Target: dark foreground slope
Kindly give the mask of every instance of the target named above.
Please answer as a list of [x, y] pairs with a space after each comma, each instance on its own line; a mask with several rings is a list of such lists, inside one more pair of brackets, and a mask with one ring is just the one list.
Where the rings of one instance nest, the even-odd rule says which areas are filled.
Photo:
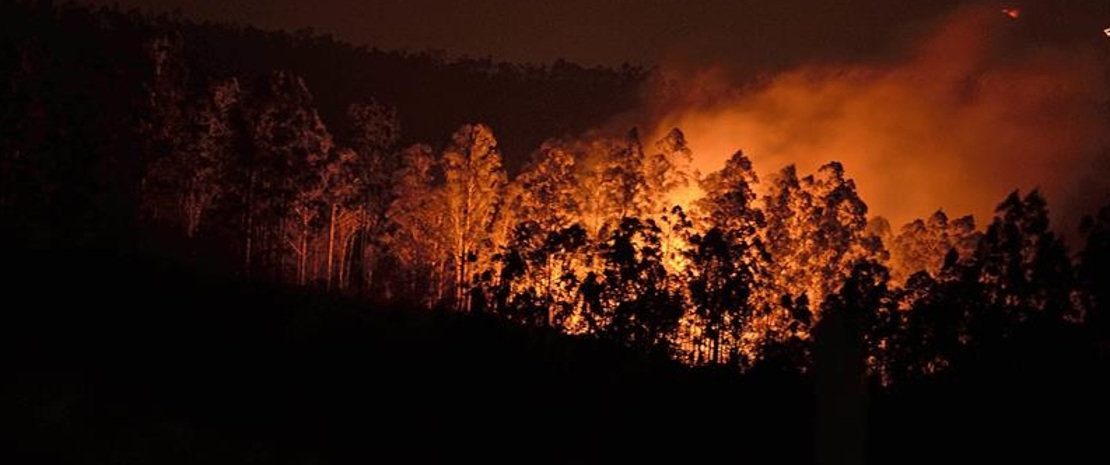
[[[511, 327], [487, 318], [449, 315], [419, 310], [385, 309], [307, 293], [200, 277], [159, 263], [105, 254], [75, 254], [61, 257], [32, 257], [8, 290], [4, 329], [6, 363], [3, 416], [14, 421], [16, 451], [38, 462], [107, 463], [343, 463], [385, 458], [406, 460], [484, 458], [509, 460], [604, 461], [656, 456], [662, 451], [690, 454], [768, 452], [795, 462], [808, 456], [808, 389], [799, 381], [762, 386], [718, 373], [692, 373], [664, 360], [655, 360], [592, 342]], [[792, 399], [790, 403], [766, 402], [770, 398]]]
[[1107, 407], [1104, 356], [1085, 355], [1057, 338], [1035, 353], [982, 354], [977, 362], [949, 375], [890, 391], [871, 390], [866, 435], [838, 425], [836, 417], [814, 422], [816, 412], [839, 412], [837, 408], [816, 408], [810, 379], [786, 374], [769, 367], [747, 374], [690, 369], [595, 342], [509, 326], [490, 318], [405, 309], [384, 309], [344, 299], [196, 275], [164, 262], [105, 253], [72, 252], [18, 256], [5, 263], [16, 272], [4, 288], [2, 415], [17, 463], [345, 463], [480, 460], [562, 462], [694, 461], [709, 457], [758, 463], [812, 463], [815, 424], [828, 426], [817, 434], [846, 442], [862, 436], [872, 463], [913, 463], [1020, 458], [1071, 462], [1083, 457], [1105, 457]]

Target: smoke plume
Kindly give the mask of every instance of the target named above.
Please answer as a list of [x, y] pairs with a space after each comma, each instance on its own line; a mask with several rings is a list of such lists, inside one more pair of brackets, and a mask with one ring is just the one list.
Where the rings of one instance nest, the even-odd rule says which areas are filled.
[[886, 216], [895, 226], [942, 208], [951, 215], [974, 214], [981, 225], [988, 221], [996, 204], [1011, 190], [1040, 188], [1052, 207], [1055, 229], [1066, 234], [1074, 232], [1079, 216], [1108, 201], [1110, 164], [1110, 124], [1107, 116], [1108, 78], [1097, 47], [1068, 47], [1031, 44], [1019, 38], [1018, 20], [994, 8], [972, 8], [956, 12], [904, 47], [898, 58], [881, 63], [822, 64], [805, 66], [742, 85], [714, 70], [688, 74], [650, 91], [649, 126], [658, 137], [674, 126], [683, 129], [695, 154], [697, 168], [704, 173], [718, 170], [731, 153], [741, 148], [753, 161], [763, 178], [793, 162], [804, 174], [831, 160], [842, 161], [874, 215]]

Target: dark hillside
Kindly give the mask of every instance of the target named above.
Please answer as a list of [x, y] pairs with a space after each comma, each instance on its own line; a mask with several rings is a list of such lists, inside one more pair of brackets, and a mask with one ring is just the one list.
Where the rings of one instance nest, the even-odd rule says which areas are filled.
[[[160, 262], [122, 256], [76, 252], [66, 256], [28, 257], [27, 271], [11, 283], [12, 302], [25, 302], [6, 311], [4, 329], [6, 378], [3, 410], [15, 429], [16, 451], [40, 463], [349, 463], [384, 458], [406, 461], [480, 459], [515, 461], [524, 456], [570, 462], [622, 460], [665, 452], [697, 455], [721, 453], [712, 443], [738, 442], [746, 452], [804, 462], [808, 456], [809, 389], [801, 378], [771, 376], [742, 379], [732, 372], [693, 371], [670, 362], [592, 341], [525, 329], [485, 317], [375, 307], [348, 300], [200, 276]], [[53, 274], [66, 291], [43, 291], [37, 284], [44, 274]], [[111, 272], [99, 268], [106, 259], [117, 264]]]

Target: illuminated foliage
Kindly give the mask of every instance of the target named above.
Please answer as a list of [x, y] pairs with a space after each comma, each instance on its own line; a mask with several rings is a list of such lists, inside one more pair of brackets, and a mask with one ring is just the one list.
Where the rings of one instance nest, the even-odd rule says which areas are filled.
[[458, 309], [469, 312], [475, 272], [487, 266], [492, 255], [493, 245], [490, 239], [500, 204], [500, 197], [507, 181], [501, 165], [501, 157], [491, 130], [483, 125], [463, 125], [452, 137], [450, 143], [443, 153], [442, 161], [445, 180], [445, 198], [452, 244], [452, 263], [455, 270], [455, 302]]
[[393, 200], [385, 213], [392, 226], [386, 238], [393, 256], [400, 262], [403, 279], [398, 280], [399, 292], [430, 306], [443, 299], [452, 276], [449, 257], [450, 246], [444, 193], [437, 183], [437, 172], [439, 168], [431, 148], [425, 145], [414, 145], [401, 153], [401, 167], [394, 174]]
[[693, 155], [681, 130], [674, 127], [667, 135], [655, 144], [657, 152], [644, 158], [643, 167], [645, 189], [644, 200], [646, 213], [655, 215], [670, 210], [673, 198], [683, 197], [696, 180], [698, 174], [692, 169]]
[[501, 265], [499, 285], [495, 292], [497, 305], [502, 311], [516, 319], [551, 327], [561, 327], [573, 311], [577, 287], [584, 276], [587, 255], [583, 249], [588, 245], [586, 230], [577, 222], [580, 216], [576, 188], [575, 161], [572, 155], [557, 144], [548, 142], [538, 153], [537, 158], [509, 186], [508, 201], [500, 220], [515, 225], [498, 259]]
[[979, 239], [979, 234], [974, 227], [974, 220], [969, 215], [950, 222], [947, 216], [940, 209], [925, 221], [919, 219], [903, 226], [899, 234], [891, 242], [892, 278], [897, 282], [903, 282], [912, 274], [919, 271], [926, 271], [932, 276], [937, 276], [949, 250], [955, 249], [959, 257], [966, 259], [973, 253]]

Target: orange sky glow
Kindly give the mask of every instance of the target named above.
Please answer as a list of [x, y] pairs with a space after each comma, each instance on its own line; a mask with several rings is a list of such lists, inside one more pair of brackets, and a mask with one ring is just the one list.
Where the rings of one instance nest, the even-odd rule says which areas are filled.
[[652, 101], [653, 137], [660, 137], [673, 126], [683, 130], [695, 155], [695, 165], [703, 174], [719, 169], [730, 154], [741, 148], [750, 157], [763, 180], [789, 163], [797, 164], [800, 173], [808, 173], [829, 160], [841, 161], [873, 213], [887, 217], [895, 227], [942, 208], [951, 216], [974, 213], [980, 226], [988, 221], [995, 205], [1013, 189], [1043, 189], [1064, 232], [1074, 230], [1080, 214], [1106, 202], [1108, 191], [1099, 173], [1110, 172], [1110, 134], [1105, 105], [1108, 99], [1107, 72], [1089, 50], [1012, 47], [1009, 21], [1000, 20], [996, 10], [962, 9], [909, 46], [901, 59], [883, 63], [826, 64], [801, 67], [763, 79], [759, 84], [738, 87], [714, 69], [683, 76], [685, 93]]

